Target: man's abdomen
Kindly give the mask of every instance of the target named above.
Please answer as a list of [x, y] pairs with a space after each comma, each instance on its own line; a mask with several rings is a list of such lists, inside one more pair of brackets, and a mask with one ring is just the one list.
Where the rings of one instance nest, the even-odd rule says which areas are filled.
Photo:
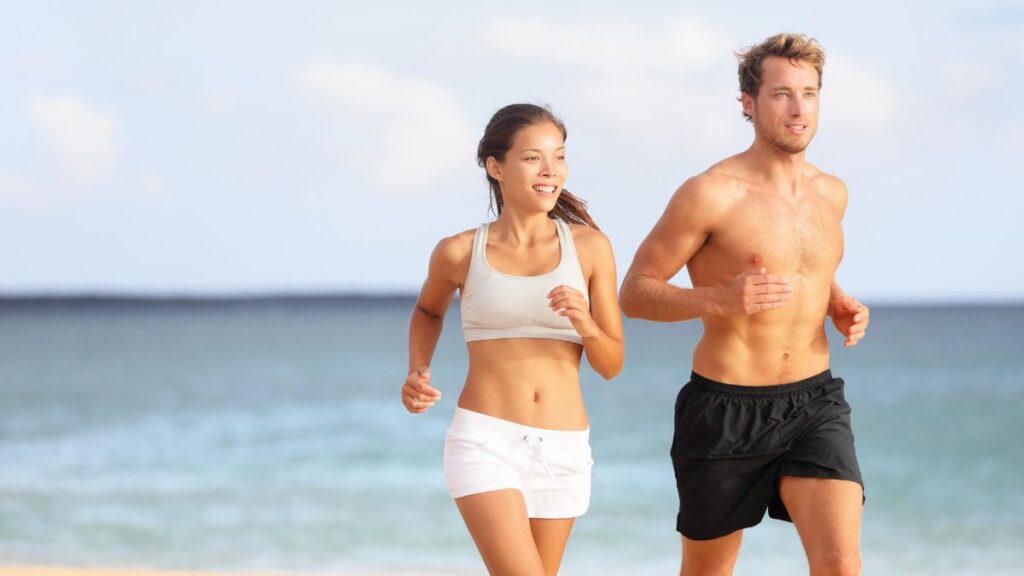
[[798, 292], [781, 308], [745, 316], [707, 317], [703, 319], [704, 333], [694, 352], [693, 370], [703, 376], [725, 383], [744, 385], [770, 385], [797, 381], [821, 372], [829, 367], [829, 351], [824, 326], [824, 321], [828, 295], [821, 286], [811, 291], [806, 286], [802, 293]]

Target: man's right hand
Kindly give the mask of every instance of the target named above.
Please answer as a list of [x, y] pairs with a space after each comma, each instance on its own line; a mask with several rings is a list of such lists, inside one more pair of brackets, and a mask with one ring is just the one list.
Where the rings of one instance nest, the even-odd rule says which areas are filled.
[[441, 392], [429, 384], [430, 378], [429, 367], [420, 367], [408, 375], [403, 385], [401, 395], [403, 403], [409, 412], [416, 414], [423, 413], [441, 398]]
[[739, 274], [727, 285], [718, 287], [712, 290], [711, 307], [713, 314], [730, 316], [755, 314], [762, 311], [780, 308], [792, 297], [793, 288], [787, 277], [767, 274], [767, 269], [762, 267], [758, 272], [747, 272]]

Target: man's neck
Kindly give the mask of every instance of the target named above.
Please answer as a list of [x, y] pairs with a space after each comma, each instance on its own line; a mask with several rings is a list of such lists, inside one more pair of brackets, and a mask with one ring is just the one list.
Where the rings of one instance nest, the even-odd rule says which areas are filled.
[[759, 178], [763, 178], [768, 185], [781, 191], [796, 193], [805, 171], [806, 163], [804, 151], [793, 153], [782, 150], [775, 145], [757, 137], [754, 142], [748, 150], [749, 157], [755, 171]]

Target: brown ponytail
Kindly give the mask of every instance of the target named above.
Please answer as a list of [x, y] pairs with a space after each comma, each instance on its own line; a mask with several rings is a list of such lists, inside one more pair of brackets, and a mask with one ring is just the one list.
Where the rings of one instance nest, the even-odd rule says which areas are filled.
[[[486, 161], [490, 156], [501, 162], [510, 148], [516, 133], [523, 127], [545, 121], [553, 123], [561, 132], [565, 141], [567, 134], [565, 126], [549, 109], [531, 104], [512, 104], [502, 108], [495, 113], [488, 124], [478, 146], [477, 160], [479, 165], [484, 168], [491, 192], [491, 200], [489, 208], [497, 217], [501, 215], [503, 203], [499, 182], [486, 173]], [[598, 228], [586, 210], [586, 202], [562, 188], [556, 206], [547, 214], [551, 218], [559, 218], [567, 222], [586, 225], [596, 229]]]

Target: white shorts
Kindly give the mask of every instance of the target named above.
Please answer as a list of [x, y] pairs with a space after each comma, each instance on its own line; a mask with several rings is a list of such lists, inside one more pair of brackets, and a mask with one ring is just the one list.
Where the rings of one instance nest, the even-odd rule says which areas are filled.
[[444, 452], [444, 467], [447, 486], [453, 498], [503, 489], [515, 489], [522, 492], [529, 518], [572, 518], [584, 514], [589, 506], [591, 490], [591, 471], [593, 463], [589, 441], [589, 429], [581, 431], [552, 430], [527, 426], [457, 407], [452, 423], [447, 431]]

